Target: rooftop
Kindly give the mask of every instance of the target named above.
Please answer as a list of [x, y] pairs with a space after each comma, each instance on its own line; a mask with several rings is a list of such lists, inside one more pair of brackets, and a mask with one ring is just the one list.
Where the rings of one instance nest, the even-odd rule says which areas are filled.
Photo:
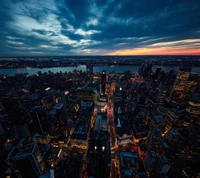
[[33, 139], [38, 140], [45, 140], [49, 138], [49, 135], [43, 135], [35, 134], [33, 138]]
[[57, 110], [59, 110], [63, 107], [63, 103], [59, 103], [57, 104], [53, 107], [53, 108]]
[[94, 127], [94, 131], [98, 132], [103, 131], [108, 131], [108, 127], [107, 118], [106, 117], [102, 117], [102, 115], [98, 115], [96, 119], [95, 126]]
[[74, 131], [72, 135], [72, 139], [75, 138], [85, 138], [85, 139], [87, 138], [87, 134], [89, 129], [90, 121], [90, 117], [83, 116], [82, 115], [79, 119], [78, 123], [77, 123]]
[[93, 102], [91, 101], [83, 101], [81, 105], [81, 107], [92, 107], [93, 106]]
[[8, 155], [8, 159], [18, 159], [27, 155], [31, 155], [36, 145], [35, 143], [32, 143], [18, 147], [14, 147], [10, 154]]
[[147, 177], [143, 164], [138, 155], [138, 154], [130, 152], [121, 152], [120, 155], [121, 168], [121, 172], [122, 178], [124, 177], [125, 178], [130, 178], [128, 177], [132, 178], [134, 175], [138, 175], [140, 177]]

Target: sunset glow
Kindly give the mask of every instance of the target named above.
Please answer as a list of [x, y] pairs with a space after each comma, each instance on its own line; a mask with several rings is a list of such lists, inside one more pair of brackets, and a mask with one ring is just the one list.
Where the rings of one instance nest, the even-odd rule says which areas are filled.
[[151, 2], [144, 0], [129, 0], [125, 1], [109, 0], [66, 0], [62, 1], [58, 0], [44, 0], [40, 1], [30, 0], [0, 0], [0, 13], [1, 19], [0, 23], [1, 29], [0, 44], [1, 42], [0, 56], [71, 56], [110, 55], [200, 55], [200, 34], [199, 13], [200, 1], [193, 2], [189, 0], [183, 1], [151, 0]]
[[200, 49], [181, 49], [183, 50], [179, 49], [177, 50], [173, 48], [158, 48], [154, 49], [142, 48], [139, 48], [137, 49], [120, 50], [109, 53], [104, 54], [107, 55], [121, 55], [119, 56], [124, 55], [200, 55]]

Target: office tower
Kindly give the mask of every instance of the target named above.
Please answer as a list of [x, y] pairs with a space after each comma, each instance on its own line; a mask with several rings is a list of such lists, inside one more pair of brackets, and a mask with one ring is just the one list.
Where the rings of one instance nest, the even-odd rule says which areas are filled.
[[184, 125], [187, 126], [188, 126], [189, 123], [195, 122], [199, 122], [200, 120], [200, 94], [196, 94], [192, 96], [189, 102], [185, 111], [186, 111], [184, 122]]
[[170, 177], [174, 177], [174, 176], [171, 166], [168, 161], [168, 159], [164, 156], [161, 155], [157, 157], [157, 163], [154, 170], [153, 169], [151, 176], [149, 177], [156, 178], [158, 177], [163, 178]]
[[167, 119], [166, 127], [168, 130], [172, 128], [182, 128], [182, 122], [184, 118], [185, 112], [183, 110], [176, 108], [172, 108], [168, 110], [167, 110], [165, 115], [166, 121]]
[[107, 75], [106, 77], [106, 71], [102, 71], [101, 78], [101, 93], [104, 94], [105, 94], [106, 90], [106, 79]]
[[11, 171], [17, 176], [15, 177], [32, 178], [36, 178], [42, 175], [42, 174], [44, 170], [44, 164], [38, 148], [36, 144], [34, 143], [30, 143], [30, 144], [14, 147], [11, 152], [10, 152], [6, 161], [6, 162], [10, 167]]
[[93, 73], [93, 65], [89, 63], [87, 63], [86, 68], [90, 73]]
[[78, 155], [69, 155], [59, 160], [58, 164], [56, 166], [54, 174], [55, 178], [78, 178], [85, 177], [83, 173], [84, 169], [82, 169], [83, 157], [84, 156], [80, 154]]
[[186, 145], [186, 141], [184, 137], [175, 129], [172, 129], [170, 130], [166, 133], [165, 138], [168, 144], [173, 148], [174, 152], [180, 152], [184, 149]]
[[196, 86], [194, 91], [193, 92], [191, 97], [190, 98], [189, 103], [188, 103], [185, 111], [186, 111], [185, 117], [184, 120], [184, 126], [188, 126], [189, 124], [190, 123], [195, 122], [199, 122], [200, 120], [200, 81], [199, 81]]
[[89, 140], [87, 156], [86, 158], [87, 166], [88, 177], [103, 178], [101, 177], [108, 178], [109, 178], [111, 162], [111, 154], [109, 137], [108, 128], [107, 118], [106, 115], [105, 115], [101, 114], [103, 115], [98, 115], [94, 126], [92, 134], [90, 136], [90, 140]]
[[163, 105], [165, 103], [165, 99], [167, 95], [168, 90], [168, 86], [163, 83], [159, 83], [161, 84], [159, 85], [157, 94], [156, 99], [158, 104]]
[[31, 109], [30, 113], [31, 117], [31, 120], [28, 125], [29, 126], [29, 130], [31, 134], [31, 135], [35, 135], [35, 133], [41, 134], [45, 134], [48, 133], [49, 129], [49, 125], [46, 113], [45, 112], [43, 104], [42, 106], [35, 106]]
[[141, 159], [139, 157], [137, 153], [127, 152], [122, 152], [124, 151], [120, 152], [120, 168], [121, 178], [127, 178], [138, 177], [147, 178], [147, 175]]
[[150, 132], [147, 138], [146, 142], [147, 150], [150, 151], [155, 151], [157, 153], [161, 153], [162, 151], [162, 144], [163, 142], [160, 128], [156, 127], [158, 128], [156, 128]]
[[139, 74], [140, 75], [144, 77], [148, 77], [151, 76], [152, 72], [152, 64], [142, 64], [142, 66], [139, 70], [138, 72]]
[[90, 130], [90, 124], [91, 116], [80, 116], [80, 117], [77, 123], [73, 133], [71, 137], [71, 138], [70, 142], [72, 147], [78, 147], [83, 149], [87, 149], [88, 143], [88, 137]]
[[3, 135], [5, 131], [4, 130], [0, 122], [0, 135]]
[[64, 107], [65, 117], [67, 117], [67, 113], [69, 106], [69, 101], [68, 103], [69, 97], [69, 91], [65, 91], [64, 93], [63, 91], [63, 99]]
[[186, 67], [184, 68], [180, 68], [180, 69], [176, 77], [176, 79], [173, 86], [171, 93], [171, 98], [176, 99], [184, 99], [188, 93], [187, 92], [187, 87], [189, 76], [190, 76], [191, 68], [186, 68]]
[[154, 178], [161, 178], [178, 177], [177, 174], [176, 170], [174, 170], [166, 157], [162, 155], [158, 155], [154, 152], [147, 152], [146, 156], [144, 160], [144, 164], [146, 169], [149, 173], [149, 176], [147, 177]]
[[194, 153], [199, 153], [200, 151], [200, 123], [196, 123], [194, 124], [190, 124], [188, 127], [188, 148]]
[[161, 67], [157, 67], [155, 74], [155, 78], [158, 79], [158, 77], [161, 71]]
[[96, 140], [92, 140], [89, 145], [86, 161], [87, 163], [87, 167], [88, 177], [103, 178], [109, 178], [110, 172], [111, 160], [110, 143], [111, 142], [98, 139]]
[[0, 114], [0, 135], [3, 135], [9, 127], [8, 126], [6, 123], [6, 122], [8, 115], [9, 114], [2, 114], [4, 113]]
[[94, 89], [89, 87], [85, 88], [82, 88], [78, 87], [76, 93], [80, 100], [82, 101], [87, 100], [91, 100], [91, 102], [94, 98]]

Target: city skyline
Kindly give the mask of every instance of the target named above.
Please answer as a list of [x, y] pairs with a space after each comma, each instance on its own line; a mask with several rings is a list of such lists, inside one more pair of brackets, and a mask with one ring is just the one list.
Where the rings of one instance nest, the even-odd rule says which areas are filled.
[[145, 0], [141, 1], [130, 1], [108, 0], [95, 0], [91, 1], [87, 0], [61, 0], [57, 1], [53, 0], [46, 0], [39, 2], [32, 0], [2, 0], [0, 3], [0, 19], [1, 30], [0, 41], [1, 47], [0, 52], [0, 56], [40, 56], [59, 55], [63, 56], [76, 55], [163, 55], [200, 55], [200, 13], [199, 8], [200, 2], [196, 0], [191, 1], [185, 0], [176, 0], [159, 1], [154, 0], [150, 1]]

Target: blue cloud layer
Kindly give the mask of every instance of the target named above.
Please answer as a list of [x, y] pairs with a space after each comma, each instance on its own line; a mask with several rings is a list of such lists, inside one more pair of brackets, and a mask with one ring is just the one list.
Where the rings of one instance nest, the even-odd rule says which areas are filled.
[[114, 51], [121, 50], [144, 48], [167, 47], [172, 46], [178, 49], [189, 49], [193, 48], [200, 49], [200, 20], [200, 13], [199, 9], [200, 5], [200, 0], [167, 0], [163, 1], [151, 0], [128, 0], [124, 1], [118, 0], [45, 0], [41, 1], [37, 0], [0, 0], [0, 42], [1, 46], [0, 51], [0, 56], [17, 55], [95, 55], [107, 54]]

